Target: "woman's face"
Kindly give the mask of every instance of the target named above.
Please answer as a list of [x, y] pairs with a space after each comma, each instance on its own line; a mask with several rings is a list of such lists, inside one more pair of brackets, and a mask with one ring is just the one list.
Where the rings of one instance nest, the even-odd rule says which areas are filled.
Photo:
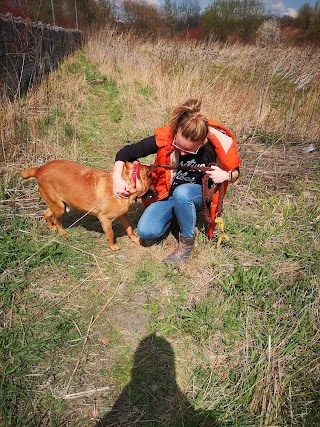
[[179, 150], [181, 155], [183, 156], [189, 154], [197, 154], [198, 150], [207, 142], [207, 138], [205, 141], [198, 142], [192, 141], [189, 139], [185, 138], [182, 134], [181, 129], [178, 129], [173, 142], [173, 146]]

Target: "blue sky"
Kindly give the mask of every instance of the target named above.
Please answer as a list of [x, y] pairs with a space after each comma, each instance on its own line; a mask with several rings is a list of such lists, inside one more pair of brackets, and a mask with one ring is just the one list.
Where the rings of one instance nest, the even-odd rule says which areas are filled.
[[294, 17], [297, 13], [302, 4], [308, 3], [309, 5], [314, 6], [316, 2], [316, 0], [305, 1], [301, 0], [264, 0], [265, 5], [267, 9], [267, 10], [271, 9], [271, 12], [276, 13], [280, 15], [289, 15]]

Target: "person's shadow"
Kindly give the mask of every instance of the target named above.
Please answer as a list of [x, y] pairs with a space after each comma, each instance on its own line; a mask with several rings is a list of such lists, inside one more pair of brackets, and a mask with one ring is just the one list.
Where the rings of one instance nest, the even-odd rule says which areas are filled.
[[131, 426], [150, 427], [218, 427], [218, 423], [211, 411], [195, 410], [191, 403], [179, 388], [176, 381], [174, 354], [171, 345], [163, 338], [152, 334], [143, 339], [140, 343], [135, 353], [131, 381], [123, 390], [110, 412], [103, 416], [101, 420], [97, 423], [95, 427], [127, 427]]

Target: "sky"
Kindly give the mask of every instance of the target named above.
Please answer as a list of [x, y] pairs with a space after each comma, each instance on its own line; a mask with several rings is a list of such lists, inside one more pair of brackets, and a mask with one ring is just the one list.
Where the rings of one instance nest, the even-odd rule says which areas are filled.
[[265, 5], [267, 11], [269, 11], [273, 14], [280, 15], [278, 16], [288, 15], [294, 17], [296, 17], [299, 9], [303, 4], [308, 3], [312, 8], [315, 4], [317, 0], [262, 0]]

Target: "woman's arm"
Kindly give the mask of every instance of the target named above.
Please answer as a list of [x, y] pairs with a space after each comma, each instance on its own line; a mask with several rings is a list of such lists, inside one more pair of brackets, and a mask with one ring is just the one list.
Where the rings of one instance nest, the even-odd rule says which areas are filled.
[[122, 148], [117, 154], [115, 159], [115, 163], [113, 169], [113, 190], [115, 195], [119, 198], [125, 198], [129, 197], [129, 187], [125, 180], [122, 177], [123, 168], [126, 161], [132, 162], [142, 157], [145, 157], [151, 154], [155, 154], [157, 151], [157, 147], [154, 135], [153, 137], [146, 138], [136, 143], [127, 145]]
[[151, 136], [140, 141], [136, 143], [126, 145], [121, 149], [118, 152], [116, 156], [115, 161], [121, 161], [125, 163], [127, 161], [132, 162], [142, 157], [145, 157], [151, 154], [155, 154], [157, 152], [158, 148], [156, 144], [155, 136]]

